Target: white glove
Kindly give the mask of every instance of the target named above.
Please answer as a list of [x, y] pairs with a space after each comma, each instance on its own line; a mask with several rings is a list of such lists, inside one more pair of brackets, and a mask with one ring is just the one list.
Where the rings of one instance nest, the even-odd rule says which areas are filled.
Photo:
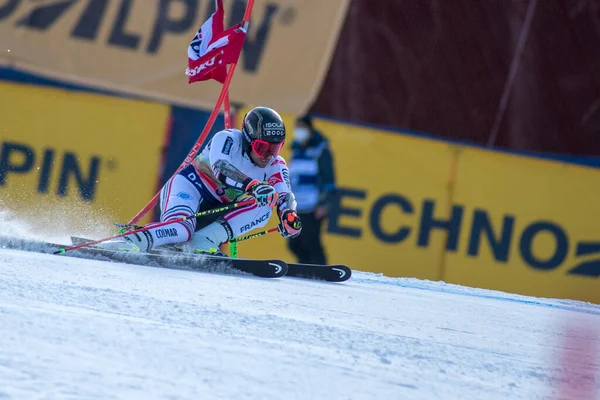
[[246, 192], [255, 198], [258, 205], [261, 206], [265, 206], [274, 207], [277, 203], [278, 198], [278, 194], [273, 187], [265, 183], [262, 183], [257, 180], [252, 180], [246, 187]]

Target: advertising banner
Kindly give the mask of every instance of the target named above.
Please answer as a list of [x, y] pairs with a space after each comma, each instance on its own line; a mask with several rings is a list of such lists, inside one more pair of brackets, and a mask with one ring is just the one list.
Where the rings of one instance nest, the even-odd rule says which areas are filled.
[[453, 210], [456, 223], [451, 223], [450, 235], [457, 240], [456, 250], [448, 248], [444, 274], [448, 281], [477, 286], [485, 282], [485, 287], [545, 297], [561, 297], [600, 302], [600, 234], [597, 227], [600, 222], [600, 170], [545, 160], [471, 148], [463, 147], [459, 153], [453, 203]]
[[[22, 0], [0, 1], [0, 64], [76, 83], [148, 97], [175, 104], [212, 109], [221, 87], [217, 82], [204, 82], [201, 88], [189, 84], [185, 74], [188, 45], [200, 26], [214, 10], [214, 0], [79, 0], [34, 2]], [[231, 102], [276, 106], [282, 111], [301, 113], [309, 106], [319, 89], [329, 64], [350, 0], [256, 0], [249, 30], [231, 87]], [[224, 0], [226, 25], [231, 26], [241, 21], [246, 7], [245, 0]]]
[[[597, 230], [600, 212], [600, 170], [575, 165], [477, 148], [419, 136], [366, 128], [317, 118], [315, 125], [329, 139], [333, 153], [339, 189], [339, 197], [324, 228], [324, 243], [329, 263], [345, 263], [358, 270], [381, 273], [391, 277], [415, 277], [529, 295], [575, 299], [600, 303], [600, 235]], [[286, 247], [286, 241], [276, 234], [266, 237], [239, 243], [240, 255], [246, 257], [281, 257], [289, 261], [295, 260]], [[284, 155], [288, 157], [294, 121], [289, 117], [286, 122], [290, 134]], [[277, 225], [275, 217], [270, 226]]]
[[[329, 218], [324, 241], [330, 263], [345, 263], [358, 270], [384, 273], [388, 276], [412, 276], [434, 280], [441, 279], [439, 265], [444, 254], [445, 234], [434, 229], [420, 230], [423, 206], [443, 217], [448, 213], [449, 193], [448, 183], [450, 171], [448, 167], [452, 161], [452, 152], [444, 142], [428, 141], [413, 137], [393, 134], [352, 125], [317, 119], [314, 124], [329, 139], [333, 154], [339, 190], [339, 196]], [[289, 261], [294, 261], [293, 255], [286, 249], [286, 241], [277, 232], [266, 237], [239, 243], [240, 255], [246, 257], [282, 257]], [[289, 134], [281, 155], [288, 158], [293, 136], [294, 118], [283, 116]], [[273, 218], [268, 227], [276, 226], [277, 218]]]
[[0, 132], [0, 207], [5, 217], [27, 222], [36, 232], [74, 234], [78, 232], [99, 235], [114, 234], [113, 222], [127, 222], [157, 190], [163, 147], [169, 115], [168, 106], [79, 92], [0, 82], [0, 118], [2, 125]]

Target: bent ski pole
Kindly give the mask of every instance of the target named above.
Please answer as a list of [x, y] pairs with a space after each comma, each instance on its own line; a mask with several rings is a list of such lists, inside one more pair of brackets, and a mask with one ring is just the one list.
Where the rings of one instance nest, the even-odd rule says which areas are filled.
[[242, 236], [229, 240], [229, 243], [235, 243], [263, 236], [273, 232], [277, 232], [279, 228], [275, 227], [270, 229], [255, 233]]
[[174, 223], [181, 222], [194, 218], [210, 215], [218, 214], [242, 207], [248, 206], [255, 203], [255, 200], [253, 198], [235, 203], [231, 203], [224, 206], [215, 208], [184, 217], [173, 220], [150, 224], [150, 226], [146, 226], [113, 236], [69, 247], [60, 249], [53, 254], [61, 254], [84, 247], [90, 246], [132, 234], [146, 231], [150, 229]]
[[[224, 121], [226, 130], [231, 128], [231, 113], [230, 106], [229, 91], [225, 94], [223, 105], [224, 113]], [[229, 248], [230, 250], [230, 256], [237, 259], [238, 255], [237, 243], [235, 242], [230, 242]]]

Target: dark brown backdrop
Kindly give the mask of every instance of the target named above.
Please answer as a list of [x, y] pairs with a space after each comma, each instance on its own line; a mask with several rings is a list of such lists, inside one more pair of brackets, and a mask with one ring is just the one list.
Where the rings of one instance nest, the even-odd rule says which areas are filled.
[[[547, 151], [565, 154], [600, 155], [600, 50], [600, 0], [353, 0], [326, 81], [311, 111], [348, 120], [416, 130], [442, 136], [520, 150]], [[516, 65], [514, 76], [510, 78], [511, 65]], [[501, 98], [509, 92], [504, 105]], [[519, 41], [524, 43], [519, 54]]]

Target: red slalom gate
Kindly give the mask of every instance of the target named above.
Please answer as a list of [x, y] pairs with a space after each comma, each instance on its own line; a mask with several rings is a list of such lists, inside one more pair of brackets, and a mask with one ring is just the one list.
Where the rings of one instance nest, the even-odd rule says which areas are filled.
[[[229, 100], [229, 87], [235, 71], [240, 54], [238, 52], [235, 62], [232, 62], [225, 79], [223, 83], [222, 89], [216, 103], [204, 128], [194, 145], [182, 163], [173, 175], [177, 174], [191, 163], [202, 146], [214, 124], [222, 105], [224, 104], [224, 109], [225, 127], [231, 128], [231, 118]], [[149, 212], [157, 203], [160, 192], [160, 189], [152, 198], [128, 223], [135, 224]], [[254, 2], [254, 0], [248, 0], [243, 20], [241, 24], [247, 33]], [[217, 3], [222, 5], [222, 0], [217, 0]]]

